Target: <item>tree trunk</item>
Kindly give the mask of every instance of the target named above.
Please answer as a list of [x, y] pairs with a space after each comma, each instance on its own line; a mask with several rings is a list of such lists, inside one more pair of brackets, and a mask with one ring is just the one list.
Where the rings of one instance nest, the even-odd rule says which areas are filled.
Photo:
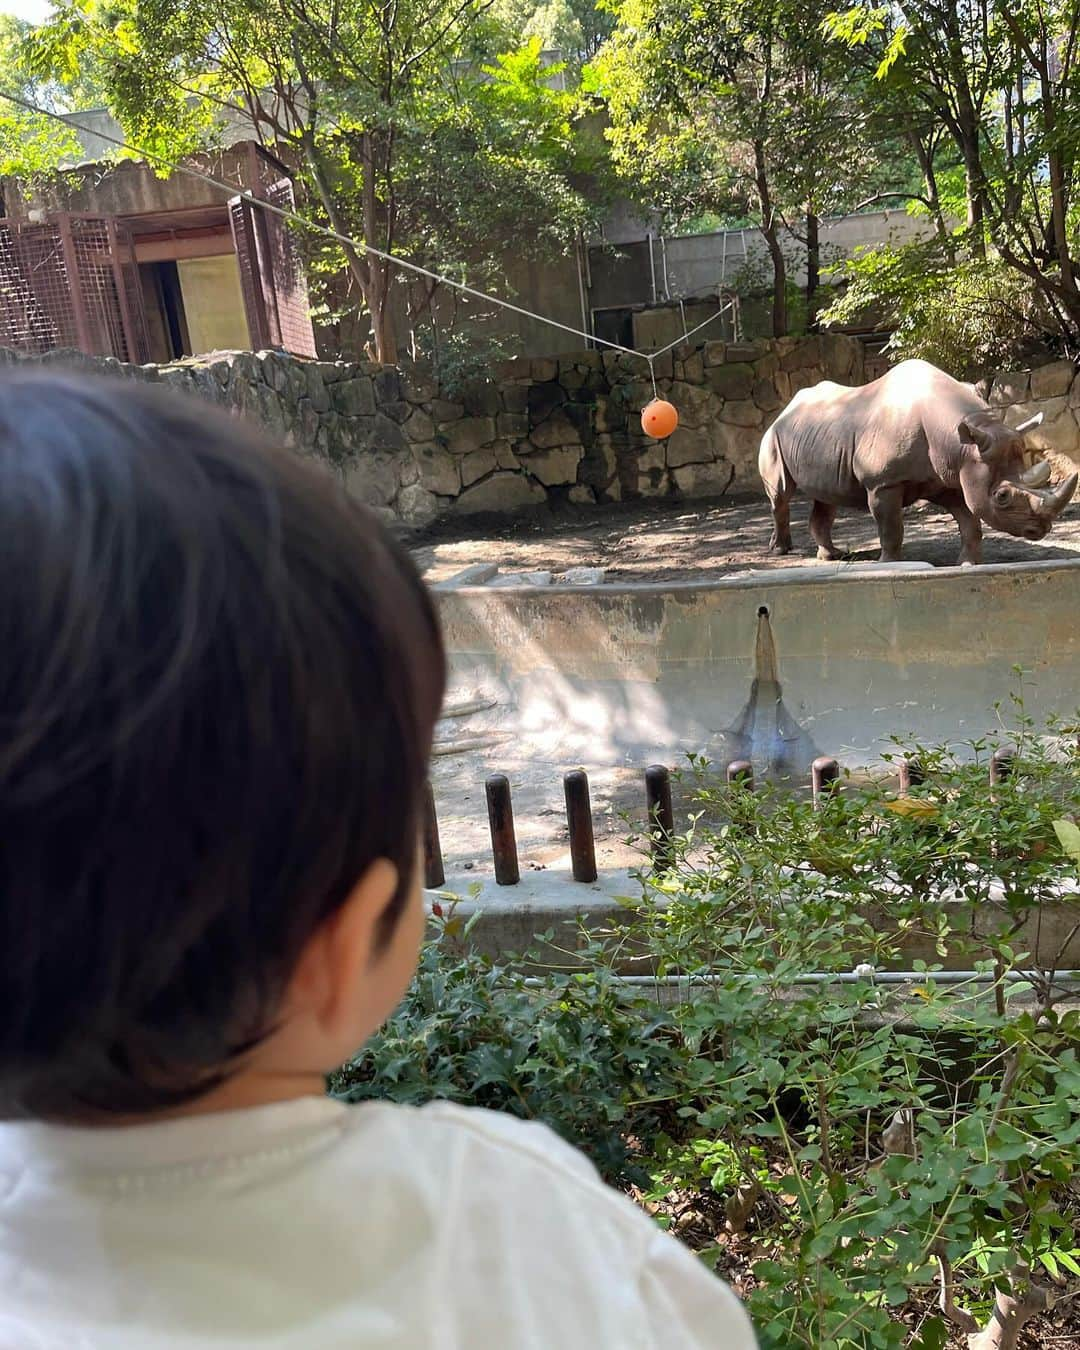
[[766, 242], [773, 269], [773, 296], [772, 313], [774, 338], [786, 336], [788, 328], [787, 297], [786, 291], [787, 283], [786, 265], [778, 234], [766, 167], [764, 144], [760, 139], [754, 141], [755, 169], [755, 182], [761, 213], [761, 231]]
[[965, 189], [967, 201], [967, 222], [974, 257], [985, 259], [984, 188], [977, 128], [964, 136], [962, 149], [965, 171]]
[[1028, 1322], [1048, 1311], [1053, 1305], [1053, 1297], [1037, 1285], [1026, 1290], [1023, 1298], [997, 1290], [994, 1311], [987, 1326], [979, 1332], [969, 1335], [967, 1342], [969, 1350], [1018, 1350], [1020, 1332]]
[[[371, 281], [369, 292], [364, 295], [370, 312], [371, 325], [377, 360], [383, 364], [397, 364], [396, 337], [388, 304], [394, 273], [393, 265], [368, 254]], [[377, 177], [377, 138], [368, 130], [361, 136], [362, 203], [364, 238], [369, 243], [378, 236], [381, 221], [376, 183]]]
[[946, 222], [941, 204], [934, 162], [934, 144], [925, 144], [917, 133], [910, 133], [909, 142], [914, 149], [922, 171], [926, 197], [930, 207], [936, 234], [944, 247], [950, 263], [955, 263], [955, 251], [952, 235]]
[[1062, 288], [1068, 297], [1080, 302], [1068, 235], [1066, 173], [1056, 141], [1057, 111], [1049, 78], [1042, 78], [1042, 113], [1048, 146], [1048, 175], [1051, 194], [1051, 226], [1054, 255], [1060, 270]]
[[818, 320], [821, 261], [820, 238], [820, 218], [809, 206], [806, 215], [807, 267], [806, 292], [807, 322], [807, 332], [817, 332]]
[[[388, 320], [389, 266], [350, 244], [341, 243], [350, 273], [358, 286], [370, 313], [372, 336], [378, 360], [385, 364], [395, 364], [397, 360], [397, 345], [392, 323]], [[307, 136], [302, 143], [311, 178], [332, 230], [343, 238], [348, 232], [338, 210], [336, 201], [328, 186], [314, 138]], [[367, 203], [365, 199], [365, 233], [367, 225]], [[374, 202], [374, 185], [370, 196]]]

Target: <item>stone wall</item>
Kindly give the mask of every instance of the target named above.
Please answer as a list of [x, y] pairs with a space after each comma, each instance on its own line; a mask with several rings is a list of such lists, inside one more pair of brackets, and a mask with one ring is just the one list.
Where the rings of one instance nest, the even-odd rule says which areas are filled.
[[758, 492], [757, 451], [763, 430], [794, 392], [825, 378], [856, 384], [864, 378], [862, 345], [843, 337], [815, 337], [736, 345], [712, 342], [671, 352], [656, 361], [657, 388], [679, 408], [680, 426], [667, 442], [650, 441], [640, 429], [640, 411], [653, 395], [646, 362], [636, 357], [590, 351], [557, 358], [522, 359], [503, 364], [493, 382], [471, 393], [451, 398], [423, 367], [300, 361], [275, 352], [226, 354], [168, 366], [134, 367], [64, 351], [33, 359], [1, 354], [8, 361], [24, 359], [96, 369], [169, 385], [257, 419], [300, 451], [328, 459], [341, 474], [348, 488], [387, 517], [422, 526], [445, 514], [512, 511], [558, 501], [588, 503], [677, 494], [690, 498], [716, 496], [730, 489]]
[[994, 407], [1002, 410], [1007, 425], [1014, 426], [1040, 412], [1044, 420], [1039, 427], [1026, 434], [1026, 442], [1034, 450], [1042, 451], [1058, 473], [1067, 476], [1080, 467], [1080, 375], [1072, 361], [1062, 360], [1029, 371], [997, 373], [980, 388]]

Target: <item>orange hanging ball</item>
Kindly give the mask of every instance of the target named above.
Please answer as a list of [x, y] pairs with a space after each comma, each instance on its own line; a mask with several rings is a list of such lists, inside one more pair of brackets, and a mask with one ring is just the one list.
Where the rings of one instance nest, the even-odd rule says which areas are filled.
[[642, 411], [641, 422], [644, 433], [655, 439], [667, 439], [677, 428], [679, 419], [677, 409], [670, 403], [660, 399], [654, 399]]

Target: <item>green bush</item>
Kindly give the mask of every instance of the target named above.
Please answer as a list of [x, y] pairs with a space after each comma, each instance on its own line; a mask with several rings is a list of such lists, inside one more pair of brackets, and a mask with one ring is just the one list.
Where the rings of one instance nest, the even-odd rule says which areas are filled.
[[841, 325], [871, 321], [892, 332], [886, 349], [897, 359], [922, 358], [962, 379], [975, 379], [990, 371], [1030, 362], [1034, 353], [1045, 353], [1044, 341], [1052, 328], [1032, 286], [1014, 270], [995, 258], [955, 261], [937, 238], [864, 250], [843, 264], [844, 288], [819, 317], [824, 325]]
[[[917, 749], [927, 782], [901, 798], [884, 784], [848, 783], [817, 806], [789, 793], [727, 789], [701, 760], [691, 764], [694, 806], [670, 871], [641, 875], [641, 895], [609, 933], [593, 934], [589, 970], [533, 980], [465, 953], [459, 915], [449, 914], [401, 1011], [333, 1085], [346, 1096], [471, 1102], [543, 1120], [590, 1151], [608, 1178], [630, 1188], [709, 1260], [746, 1276], [751, 1311], [764, 1347], [942, 1347], [951, 1332], [988, 1325], [996, 1300], [1002, 1316], [974, 1346], [999, 1348], [1079, 1277], [1080, 1013], [1056, 973], [1073, 932], [1047, 946], [1052, 917], [1077, 911], [1080, 796], [1076, 726], [1040, 735], [1020, 716], [1011, 777], [988, 790], [988, 744], [969, 745], [964, 761], [943, 750]], [[616, 973], [629, 954], [648, 955], [656, 984], [621, 984]], [[918, 972], [903, 988], [877, 976], [890, 964]], [[979, 975], [951, 984], [940, 975], [945, 962]], [[1042, 930], [1041, 965], [1023, 950], [1028, 937]]]

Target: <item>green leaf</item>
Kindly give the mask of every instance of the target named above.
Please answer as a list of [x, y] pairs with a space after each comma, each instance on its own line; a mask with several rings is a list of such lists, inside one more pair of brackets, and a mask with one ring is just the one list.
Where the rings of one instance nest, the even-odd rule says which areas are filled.
[[1053, 821], [1053, 827], [1064, 852], [1074, 861], [1080, 864], [1080, 827], [1071, 821], [1061, 819]]

